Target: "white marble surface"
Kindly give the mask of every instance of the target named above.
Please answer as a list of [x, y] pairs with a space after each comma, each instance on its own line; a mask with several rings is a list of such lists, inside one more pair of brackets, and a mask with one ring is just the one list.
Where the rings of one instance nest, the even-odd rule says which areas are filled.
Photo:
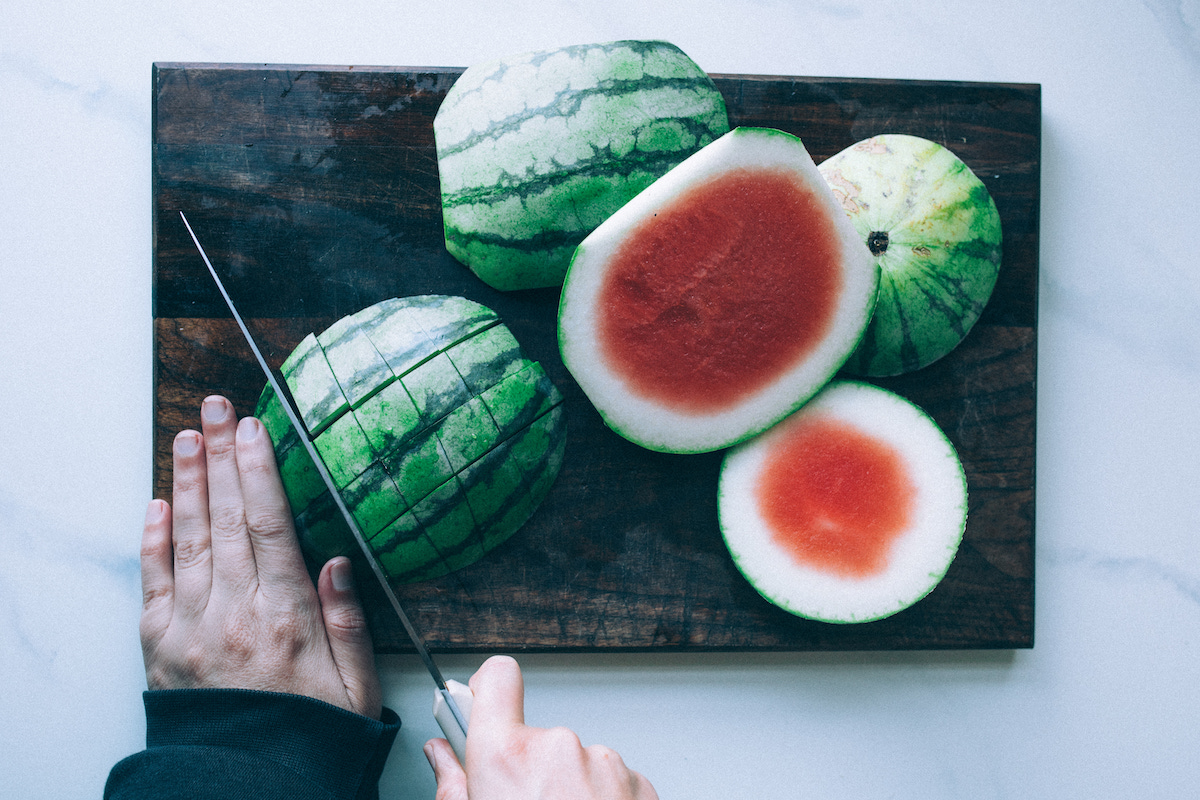
[[[1037, 647], [1003, 653], [705, 656], [527, 657], [530, 720], [568, 724], [589, 741], [613, 744], [668, 797], [977, 798], [1192, 798], [1200, 787], [1200, 425], [1200, 188], [1192, 159], [1200, 113], [1200, 3], [1194, 0], [967, 3], [740, 0], [561, 2], [191, 2], [55, 0], [7, 5], [0, 25], [0, 139], [7, 159], [0, 173], [0, 676], [0, 796], [24, 798], [96, 798], [111, 763], [142, 745], [136, 544], [150, 487], [150, 78], [152, 61], [463, 65], [510, 52], [625, 37], [671, 39], [712, 72], [1041, 82], [1044, 114], [1038, 416]], [[388, 702], [407, 719], [385, 777], [386, 798], [431, 798], [434, 788], [418, 746], [432, 733], [428, 679], [413, 658], [391, 657], [382, 662]], [[453, 657], [446, 671], [465, 677], [479, 660]]]

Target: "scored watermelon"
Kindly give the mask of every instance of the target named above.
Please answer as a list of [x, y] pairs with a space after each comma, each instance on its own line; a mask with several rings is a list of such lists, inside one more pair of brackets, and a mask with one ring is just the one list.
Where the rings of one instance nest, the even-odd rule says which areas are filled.
[[834, 623], [867, 622], [893, 615], [926, 596], [940, 582], [956, 554], [966, 523], [968, 503], [965, 473], [954, 448], [935, 422], [915, 405], [890, 391], [855, 381], [833, 381], [800, 410], [765, 433], [730, 450], [724, 458], [719, 479], [718, 506], [722, 534], [738, 569], [766, 600], [798, 616]]
[[921, 369], [951, 352], [968, 334], [986, 306], [996, 283], [1001, 262], [1002, 233], [999, 213], [985, 185], [962, 160], [942, 145], [916, 136], [885, 133], [859, 142], [824, 161], [819, 168], [882, 268], [880, 290], [874, 317], [861, 343], [845, 364], [846, 372], [864, 376], [890, 376]]
[[450, 253], [495, 289], [508, 290], [559, 286], [575, 248], [585, 235], [645, 187], [696, 150], [729, 130], [725, 101], [705, 72], [675, 46], [661, 41], [620, 41], [567, 47], [515, 56], [469, 67], [446, 94], [434, 121], [446, 246]]
[[[280, 368], [318, 453], [388, 578], [397, 584], [429, 579], [469, 565], [507, 539], [528, 520], [549, 491], [564, 458], [565, 424], [562, 397], [539, 364], [526, 358], [512, 334], [491, 309], [460, 297], [430, 295], [386, 300], [336, 322], [319, 335], [308, 334]], [[360, 551], [269, 384], [261, 395], [256, 413], [272, 436], [278, 464], [305, 555], [316, 565], [335, 555], [354, 555]]]
[[644, 191], [590, 234], [577, 249], [563, 288], [559, 311], [559, 344], [564, 363], [611, 429], [648, 449], [682, 453], [711, 451], [729, 446], [769, 427], [802, 404], [830, 379], [857, 344], [870, 317], [878, 285], [878, 268], [798, 137], [772, 129], [738, 128], [696, 153]]

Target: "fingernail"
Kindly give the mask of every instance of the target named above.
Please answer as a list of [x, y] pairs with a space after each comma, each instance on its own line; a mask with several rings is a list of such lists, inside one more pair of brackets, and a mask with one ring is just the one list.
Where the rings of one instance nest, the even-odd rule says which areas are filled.
[[205, 399], [202, 405], [202, 419], [207, 422], [213, 423], [222, 421], [225, 418], [227, 410], [227, 403], [223, 398], [214, 396]]
[[338, 560], [331, 566], [331, 580], [334, 589], [339, 592], [344, 592], [351, 591], [354, 587], [352, 566], [348, 560]]
[[145, 524], [150, 525], [157, 524], [164, 518], [166, 505], [164, 501], [156, 499], [151, 501], [148, 505], [145, 518]]
[[238, 424], [236, 436], [239, 441], [246, 442], [250, 442], [257, 438], [262, 424], [255, 417], [244, 417]]
[[433, 745], [428, 743], [424, 746], [423, 751], [432, 769], [436, 772], [436, 764], [435, 751]]
[[200, 451], [201, 441], [200, 437], [195, 431], [184, 431], [177, 435], [174, 441], [174, 448], [177, 455], [188, 457], [196, 455]]

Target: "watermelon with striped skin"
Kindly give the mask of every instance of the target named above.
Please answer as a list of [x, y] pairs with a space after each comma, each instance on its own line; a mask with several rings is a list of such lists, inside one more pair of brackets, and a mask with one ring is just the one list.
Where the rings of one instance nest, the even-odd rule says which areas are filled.
[[730, 450], [724, 457], [719, 478], [718, 508], [721, 531], [737, 568], [766, 600], [798, 616], [833, 623], [862, 623], [888, 617], [914, 604], [935, 588], [953, 561], [966, 526], [968, 493], [964, 470], [954, 448], [935, 422], [913, 403], [889, 391], [858, 381], [833, 381], [800, 410], [765, 433]]
[[[564, 457], [565, 427], [562, 397], [539, 364], [526, 358], [511, 332], [489, 308], [460, 297], [429, 295], [383, 301], [335, 323], [319, 335], [308, 334], [280, 368], [316, 448], [386, 575], [396, 584], [430, 579], [469, 565], [506, 540], [527, 521], [549, 491]], [[336, 555], [354, 555], [361, 552], [269, 384], [261, 395], [256, 413], [272, 436], [280, 471], [305, 555], [316, 565]]]
[[675, 46], [661, 41], [621, 41], [573, 46], [510, 57], [467, 68], [447, 93], [434, 120], [446, 247], [451, 254], [499, 291], [559, 286], [577, 244], [609, 215], [688, 155], [730, 129], [724, 100], [705, 72]]
[[800, 139], [779, 130], [740, 127], [699, 151], [645, 190], [590, 234], [578, 248], [564, 284], [559, 307], [559, 341], [562, 360], [608, 425], [624, 437], [651, 450], [680, 453], [706, 452], [727, 447], [769, 427], [801, 405], [834, 375], [858, 342], [870, 318], [878, 283], [878, 267], [825, 183]]
[[1000, 269], [1002, 237], [999, 214], [987, 188], [963, 161], [940, 144], [915, 136], [886, 133], [857, 143], [821, 163], [820, 170], [881, 266], [880, 294], [874, 317], [861, 344], [844, 365], [847, 373], [865, 376], [894, 376], [925, 367], [952, 351], [971, 330], [991, 296]]

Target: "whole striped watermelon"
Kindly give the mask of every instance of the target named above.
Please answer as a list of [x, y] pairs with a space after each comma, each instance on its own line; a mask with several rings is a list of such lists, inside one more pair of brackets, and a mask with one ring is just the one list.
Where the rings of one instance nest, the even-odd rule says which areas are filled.
[[[387, 300], [340, 320], [319, 335], [308, 334], [280, 368], [317, 450], [388, 578], [399, 584], [437, 577], [475, 562], [522, 526], [546, 496], [562, 462], [565, 439], [563, 399], [538, 363], [526, 359], [511, 332], [490, 309], [460, 297], [434, 295]], [[277, 459], [304, 553], [316, 564], [338, 554], [353, 555], [360, 551], [269, 385], [261, 395], [256, 413], [273, 437]]]
[[1000, 269], [1002, 237], [999, 213], [985, 185], [960, 158], [940, 144], [915, 136], [885, 133], [859, 142], [823, 162], [819, 169], [881, 267], [880, 291], [874, 316], [861, 343], [843, 367], [849, 373], [868, 376], [890, 376], [923, 368], [953, 350], [974, 326], [992, 294]]
[[649, 184], [699, 148], [729, 131], [725, 102], [706, 73], [674, 45], [659, 41], [621, 41], [574, 46], [516, 56], [469, 67], [448, 92], [434, 120], [446, 246], [449, 252], [495, 289], [512, 290], [560, 285], [575, 248], [585, 235]]

